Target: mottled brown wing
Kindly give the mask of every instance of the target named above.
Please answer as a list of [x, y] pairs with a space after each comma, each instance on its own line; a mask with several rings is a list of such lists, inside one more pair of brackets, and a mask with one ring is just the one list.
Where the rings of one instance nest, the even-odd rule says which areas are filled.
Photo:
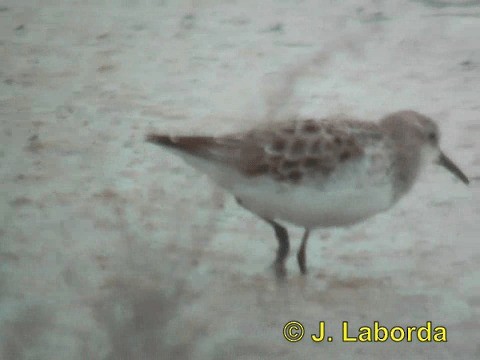
[[220, 137], [208, 137], [190, 136], [172, 137], [164, 135], [152, 134], [147, 135], [147, 141], [160, 145], [171, 147], [186, 153], [213, 161], [217, 161], [237, 169], [248, 177], [268, 176], [279, 181], [298, 183], [307, 177], [327, 177], [338, 166], [363, 155], [365, 145], [372, 141], [376, 141], [383, 136], [376, 125], [353, 120], [339, 119], [336, 120], [294, 120], [283, 123], [277, 123], [261, 129], [256, 129], [243, 133]]
[[327, 177], [335, 168], [363, 155], [365, 146], [368, 142], [381, 140], [382, 135], [375, 123], [367, 124], [353, 120], [296, 120], [285, 123], [277, 124], [268, 129], [252, 130], [241, 137], [241, 150], [235, 160], [237, 166], [246, 176], [270, 176], [278, 181], [299, 182], [308, 177]]

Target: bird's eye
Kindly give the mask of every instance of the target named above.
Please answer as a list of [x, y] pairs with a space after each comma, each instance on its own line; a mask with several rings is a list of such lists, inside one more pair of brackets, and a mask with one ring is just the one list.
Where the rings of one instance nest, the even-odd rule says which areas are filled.
[[428, 134], [428, 139], [432, 142], [436, 142], [437, 140], [437, 135], [433, 132], [432, 132]]

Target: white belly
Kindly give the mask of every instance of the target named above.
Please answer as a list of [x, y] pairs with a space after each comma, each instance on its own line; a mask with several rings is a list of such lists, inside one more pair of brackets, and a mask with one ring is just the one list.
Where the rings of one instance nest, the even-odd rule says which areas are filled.
[[294, 185], [286, 185], [278, 187], [274, 184], [265, 183], [263, 186], [247, 187], [241, 185], [235, 186], [232, 192], [241, 200], [243, 206], [264, 218], [282, 220], [308, 228], [349, 225], [372, 216], [387, 209], [391, 206], [392, 193], [391, 186], [371, 187], [360, 189], [346, 189], [327, 191], [322, 191], [313, 187]]
[[317, 184], [313, 181], [305, 184], [300, 183], [296, 184], [280, 183], [265, 177], [247, 178], [233, 169], [214, 163], [197, 158], [192, 158], [187, 156], [185, 160], [195, 167], [207, 174], [218, 184], [238, 198], [243, 206], [261, 217], [272, 220], [283, 220], [299, 226], [310, 228], [349, 225], [370, 217], [391, 207], [393, 203], [392, 182], [381, 174], [376, 177], [369, 175], [361, 164], [356, 164], [352, 166], [334, 174], [330, 179]]

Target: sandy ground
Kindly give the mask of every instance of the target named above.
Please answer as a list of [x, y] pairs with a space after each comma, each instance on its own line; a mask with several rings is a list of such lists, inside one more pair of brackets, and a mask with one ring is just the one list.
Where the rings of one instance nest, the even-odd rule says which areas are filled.
[[[0, 9], [0, 359], [49, 359], [480, 359], [480, 303], [480, 121], [480, 1], [410, 1], [220, 0], [176, 1], [1, 1]], [[315, 231], [309, 244], [309, 275], [300, 277], [293, 255], [288, 261], [288, 283], [278, 286], [269, 267], [277, 247], [270, 227], [236, 205], [230, 196], [172, 155], [142, 141], [145, 133], [152, 129], [174, 133], [223, 133], [292, 114], [319, 117], [340, 112], [372, 120], [405, 107], [421, 111], [436, 119], [443, 130], [442, 147], [474, 181], [466, 188], [445, 171], [433, 166], [424, 173], [412, 192], [390, 211], [351, 228]], [[420, 326], [429, 321], [448, 330], [447, 343], [341, 343], [341, 321], [349, 321], [353, 331], [376, 320], [386, 326]], [[283, 325], [290, 320], [302, 321], [307, 331], [303, 341], [289, 344], [282, 336]], [[312, 343], [308, 335], [317, 331], [319, 320], [324, 320], [333, 342]], [[298, 247], [301, 229], [291, 228], [293, 250]]]

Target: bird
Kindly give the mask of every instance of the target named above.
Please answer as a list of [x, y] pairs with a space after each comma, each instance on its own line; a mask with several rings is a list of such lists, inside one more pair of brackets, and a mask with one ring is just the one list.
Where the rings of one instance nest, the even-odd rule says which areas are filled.
[[273, 227], [278, 246], [273, 266], [277, 278], [282, 279], [287, 275], [285, 264], [290, 248], [288, 231], [282, 223], [287, 223], [302, 227], [304, 231], [296, 257], [301, 274], [307, 274], [306, 247], [311, 231], [318, 228], [341, 227], [355, 224], [391, 208], [412, 188], [426, 164], [435, 163], [445, 168], [464, 183], [469, 185], [469, 179], [439, 147], [440, 133], [438, 126], [431, 118], [412, 110], [403, 110], [388, 114], [376, 121], [364, 120], [344, 115], [315, 118], [293, 118], [283, 121], [264, 123], [248, 130], [220, 136], [174, 136], [150, 131], [145, 138], [147, 142], [163, 147], [180, 156], [188, 164], [207, 175], [218, 185], [233, 195], [239, 205], [248, 210]]

